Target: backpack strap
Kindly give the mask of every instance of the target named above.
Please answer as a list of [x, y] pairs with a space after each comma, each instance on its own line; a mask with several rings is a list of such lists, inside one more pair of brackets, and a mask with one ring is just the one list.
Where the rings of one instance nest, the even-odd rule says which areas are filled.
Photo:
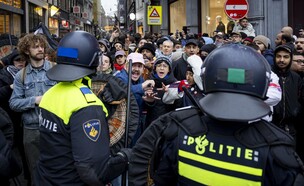
[[23, 69], [22, 67], [21, 74], [21, 83], [24, 85], [26, 74], [26, 65]]

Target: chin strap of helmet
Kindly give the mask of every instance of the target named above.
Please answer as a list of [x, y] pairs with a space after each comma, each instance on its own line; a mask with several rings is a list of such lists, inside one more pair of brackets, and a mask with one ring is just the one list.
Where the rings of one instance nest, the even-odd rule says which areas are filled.
[[182, 86], [182, 88], [185, 93], [190, 100], [192, 104], [196, 107], [200, 109], [201, 112], [203, 112], [203, 110], [201, 106], [197, 100], [196, 100], [185, 86]]

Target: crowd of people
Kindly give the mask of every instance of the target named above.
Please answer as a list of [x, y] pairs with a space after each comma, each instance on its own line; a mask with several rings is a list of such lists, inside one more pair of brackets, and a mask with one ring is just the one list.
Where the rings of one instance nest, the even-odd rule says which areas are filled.
[[[22, 170], [28, 185], [63, 185], [73, 183], [77, 185], [99, 185], [104, 184], [121, 185], [121, 175], [127, 168], [128, 162], [132, 162], [132, 148], [143, 142], [144, 136], [152, 125], [165, 125], [166, 121], [159, 118], [182, 108], [200, 108], [203, 113], [221, 121], [230, 122], [254, 123], [260, 119], [274, 124], [275, 128], [270, 128], [276, 136], [290, 135], [291, 143], [289, 140], [278, 143], [293, 146], [298, 155], [293, 155], [278, 157], [280, 159], [296, 159], [292, 170], [287, 169], [290, 177], [284, 177], [284, 170], [279, 169], [281, 178], [289, 181], [270, 180], [271, 174], [266, 175], [268, 185], [291, 185], [300, 169], [298, 165], [304, 158], [304, 32], [301, 28], [298, 33], [293, 33], [293, 29], [288, 26], [282, 28], [275, 38], [269, 38], [265, 35], [258, 35], [246, 18], [242, 18], [234, 27], [231, 33], [226, 33], [222, 30], [215, 30], [214, 35], [189, 33], [185, 30], [178, 34], [161, 35], [147, 33], [143, 36], [137, 33], [133, 35], [123, 32], [116, 28], [103, 38], [96, 40], [91, 34], [81, 31], [71, 32], [61, 39], [56, 51], [49, 49], [47, 39], [41, 34], [27, 34], [20, 39], [16, 48], [7, 56], [1, 59], [0, 82], [1, 129], [0, 134], [0, 157], [1, 161], [0, 172], [0, 182], [6, 185], [15, 182]], [[135, 98], [137, 105], [137, 118], [133, 118], [135, 125], [127, 147], [110, 152], [110, 141], [109, 130], [115, 126], [104, 126], [113, 115], [114, 102], [122, 103], [122, 92], [126, 95], [126, 90], [112, 88], [111, 93], [102, 90], [97, 93], [90, 90], [95, 78], [104, 75], [115, 77], [115, 80], [127, 86], [131, 75], [131, 93]], [[181, 164], [174, 155], [178, 150], [179, 137], [174, 136], [162, 145], [160, 164], [153, 178], [156, 185], [175, 185], [179, 182], [190, 185], [195, 182], [208, 184], [212, 183], [187, 174], [188, 168], [177, 173], [177, 164]], [[256, 115], [242, 118], [242, 104], [229, 104], [232, 100], [227, 101], [227, 106], [240, 107], [240, 116], [228, 111], [236, 108], [221, 107], [229, 110], [226, 111], [218, 107], [213, 108], [212, 103], [217, 101], [225, 105], [220, 98], [242, 100], [242, 96], [238, 97], [229, 96], [212, 99], [210, 93], [219, 91], [234, 92], [244, 94], [259, 98], [270, 110], [258, 107], [262, 111], [250, 110], [252, 102], [248, 102], [249, 107], [244, 106], [243, 112], [256, 112]], [[253, 68], [253, 72], [257, 71], [250, 63], [263, 66], [267, 80], [262, 92], [258, 92], [261, 81], [250, 72], [241, 73], [239, 61]], [[218, 123], [205, 118], [206, 128], [217, 131]], [[210, 64], [215, 58], [231, 66], [217, 66], [215, 71]], [[253, 84], [257, 90], [245, 89], [235, 84]], [[230, 74], [227, 83], [234, 82], [233, 87], [220, 84]], [[177, 135], [196, 135], [193, 128], [189, 134], [184, 131]], [[17, 159], [14, 149], [16, 148], [21, 160]], [[243, 174], [238, 177], [253, 179]], [[206, 75], [208, 67], [213, 74]], [[232, 183], [242, 183], [232, 179]], [[206, 80], [214, 78], [212, 83]], [[286, 161], [283, 165], [290, 166]], [[226, 129], [231, 133], [236, 131]], [[243, 77], [242, 83], [238, 78]], [[247, 97], [243, 103], [247, 104]], [[210, 138], [217, 138], [211, 134]], [[127, 112], [129, 107], [122, 111]], [[192, 124], [196, 120], [190, 120]], [[184, 153], [188, 147], [183, 149]]]

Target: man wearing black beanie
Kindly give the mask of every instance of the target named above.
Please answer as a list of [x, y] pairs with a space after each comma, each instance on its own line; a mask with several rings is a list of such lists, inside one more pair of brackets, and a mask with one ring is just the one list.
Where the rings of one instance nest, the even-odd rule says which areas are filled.
[[145, 61], [145, 68], [143, 73], [143, 77], [146, 81], [149, 78], [153, 68], [154, 58], [156, 49], [154, 45], [150, 43], [146, 43], [141, 47], [139, 48], [138, 52], [142, 54]]

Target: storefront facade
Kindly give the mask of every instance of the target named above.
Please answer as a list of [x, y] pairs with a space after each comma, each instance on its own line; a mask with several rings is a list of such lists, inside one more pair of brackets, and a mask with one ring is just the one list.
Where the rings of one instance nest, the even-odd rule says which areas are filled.
[[[194, 33], [207, 33], [211, 36], [217, 28], [219, 18], [225, 26], [225, 32], [227, 32], [229, 28], [229, 21], [230, 21], [225, 13], [224, 7], [226, 0], [162, 0], [161, 4], [163, 11], [162, 17], [163, 19], [163, 23], [161, 27], [162, 34], [176, 33], [177, 30], [181, 31], [183, 27], [187, 27], [188, 31]], [[274, 40], [274, 39], [283, 26], [290, 26], [294, 28], [296, 34], [298, 29], [304, 25], [304, 11], [300, 8], [304, 6], [304, 1], [290, 0], [291, 1], [281, 0], [247, 0], [249, 6], [249, 10], [247, 16], [250, 22], [254, 27], [256, 34], [263, 34]]]
[[23, 14], [24, 16], [24, 12], [22, 9], [22, 4], [21, 0], [0, 0], [0, 34], [8, 33], [12, 35], [19, 36], [21, 35], [22, 31], [21, 27], [22, 19]]

